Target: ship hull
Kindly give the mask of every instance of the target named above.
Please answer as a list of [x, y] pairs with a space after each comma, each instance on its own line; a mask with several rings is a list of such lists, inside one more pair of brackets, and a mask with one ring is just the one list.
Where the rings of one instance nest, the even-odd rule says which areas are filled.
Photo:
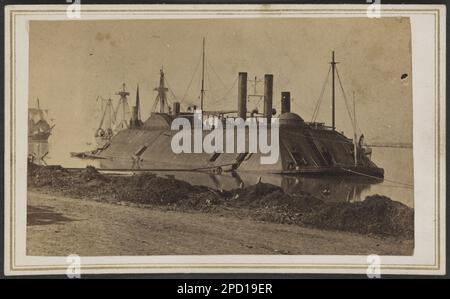
[[[378, 167], [359, 149], [358, 154], [358, 162], [355, 167], [354, 145], [352, 141], [334, 130], [314, 129], [302, 123], [295, 126], [279, 126], [279, 152], [278, 159], [273, 164], [263, 164], [261, 158], [266, 155], [259, 153], [246, 153], [226, 152], [218, 154], [202, 153], [183, 153], [175, 154], [171, 146], [171, 141], [177, 132], [166, 128], [152, 128], [128, 129], [120, 132], [111, 139], [110, 143], [106, 149], [98, 153], [98, 157], [102, 158], [101, 167], [108, 169], [135, 169], [159, 171], [209, 171], [215, 173], [219, 173], [228, 171], [310, 176], [324, 175], [337, 176], [364, 176], [368, 178], [381, 179], [385, 176], [383, 169]], [[249, 132], [247, 129], [245, 135], [246, 149], [248, 149]], [[203, 131], [203, 139], [211, 131]], [[233, 144], [237, 144], [236, 133]], [[225, 133], [223, 143], [226, 144]], [[271, 130], [267, 132], [270, 138]]]
[[[183, 164], [177, 164], [154, 161], [144, 161], [138, 162], [133, 159], [124, 159], [106, 158], [100, 155], [93, 155], [84, 158], [101, 159], [100, 164], [101, 169], [118, 170], [151, 171], [199, 171], [215, 173], [227, 172], [232, 170], [231, 167], [226, 167], [218, 165], [203, 165], [185, 163]], [[259, 169], [238, 169], [237, 172], [248, 173], [256, 173], [279, 174], [289, 176], [303, 176], [307, 177], [322, 176], [363, 176], [369, 179], [379, 180], [384, 178], [384, 168], [372, 167], [344, 166], [346, 167], [323, 167], [303, 168], [296, 170]], [[184, 157], [189, 161], [189, 156]]]
[[98, 149], [102, 149], [103, 148], [110, 142], [111, 138], [109, 137], [95, 136], [96, 144]]
[[29, 141], [33, 141], [40, 142], [47, 141], [51, 134], [51, 132], [40, 132], [42, 133], [38, 133], [31, 135], [29, 135], [28, 138]]

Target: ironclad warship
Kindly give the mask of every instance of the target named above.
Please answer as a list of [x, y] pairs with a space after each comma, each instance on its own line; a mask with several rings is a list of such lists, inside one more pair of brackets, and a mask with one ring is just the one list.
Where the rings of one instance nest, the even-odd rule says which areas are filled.
[[[261, 164], [262, 153], [245, 152], [241, 153], [217, 152], [211, 154], [203, 152], [199, 153], [174, 153], [171, 147], [171, 140], [178, 131], [171, 129], [172, 121], [177, 118], [186, 118], [193, 124], [195, 106], [188, 107], [187, 111], [181, 111], [179, 101], [169, 105], [168, 92], [164, 70], [160, 71], [159, 85], [155, 90], [157, 94], [154, 105], [154, 111], [143, 123], [140, 118], [140, 110], [139, 95], [137, 95], [136, 105], [132, 107], [131, 117], [128, 127], [116, 133], [104, 147], [89, 154], [88, 157], [100, 159], [100, 166], [105, 169], [127, 169], [161, 171], [210, 171], [217, 174], [225, 171], [293, 175], [358, 175], [381, 180], [384, 176], [384, 170], [371, 161], [371, 149], [366, 146], [362, 136], [357, 142], [356, 129], [352, 140], [336, 130], [335, 121], [335, 74], [339, 77], [333, 52], [329, 73], [332, 73], [332, 126], [316, 121], [307, 122], [299, 115], [291, 111], [291, 96], [289, 91], [281, 92], [281, 110], [278, 114], [273, 107], [273, 75], [267, 73], [264, 77], [263, 112], [259, 114], [258, 110], [247, 111], [247, 104], [249, 97], [247, 93], [247, 73], [241, 71], [238, 76], [238, 87], [237, 110], [231, 111], [207, 111], [203, 109], [205, 89], [204, 82], [205, 55], [203, 40], [203, 64], [200, 98], [200, 108], [204, 118], [211, 115], [217, 116], [224, 123], [231, 118], [252, 118], [269, 123], [273, 116], [279, 119], [279, 157], [275, 164]], [[211, 130], [202, 129], [203, 139]], [[245, 138], [248, 147], [248, 129]], [[155, 111], [158, 104], [160, 111]], [[354, 117], [352, 123], [356, 127]]]

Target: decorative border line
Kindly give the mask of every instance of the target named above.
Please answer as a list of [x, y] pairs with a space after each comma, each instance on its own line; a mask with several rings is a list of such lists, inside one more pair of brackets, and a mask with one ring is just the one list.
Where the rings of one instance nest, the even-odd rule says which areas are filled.
[[[16, 132], [15, 121], [16, 110], [15, 75], [16, 58], [15, 53], [15, 32], [16, 16], [21, 15], [32, 15], [37, 13], [54, 14], [58, 15], [65, 11], [66, 6], [62, 5], [61, 9], [37, 10], [13, 9], [9, 10], [9, 41], [10, 55], [9, 59], [10, 75], [9, 87], [10, 105], [10, 186], [10, 214], [9, 267], [9, 272], [20, 271], [57, 271], [66, 269], [67, 265], [32, 265], [22, 266], [16, 264], [15, 246], [16, 242], [15, 221], [16, 203], [15, 190], [16, 186], [15, 181], [16, 158], [15, 151], [15, 136]], [[435, 78], [437, 78], [435, 86], [436, 102], [435, 111], [436, 121], [435, 125], [436, 131], [435, 141], [436, 196], [435, 201], [436, 205], [435, 248], [435, 265], [415, 265], [397, 264], [383, 265], [382, 268], [386, 270], [439, 270], [441, 265], [440, 256], [441, 245], [440, 240], [441, 227], [440, 218], [440, 155], [439, 151], [440, 143], [440, 86], [440, 9], [395, 9], [383, 8], [383, 14], [410, 13], [421, 13], [435, 16]], [[224, 264], [210, 263], [195, 264], [191, 263], [172, 264], [138, 263], [131, 263], [127, 264], [94, 264], [82, 265], [81, 270], [118, 270], [149, 269], [183, 269], [188, 268], [192, 270], [207, 269], [249, 269], [247, 270], [268, 269], [282, 270], [287, 269], [333, 269], [342, 270], [367, 269], [367, 264], [352, 264], [348, 265], [342, 264], [295, 264], [263, 263], [253, 264], [231, 263]], [[208, 9], [195, 8], [189, 9], [138, 9], [95, 9], [83, 10], [83, 13], [108, 13], [112, 15], [116, 14], [131, 13], [138, 15], [142, 13], [192, 13], [192, 15], [214, 13], [224, 16], [242, 15], [246, 19], [249, 15], [242, 13], [257, 13], [266, 16], [272, 15], [280, 17], [282, 15], [300, 13], [323, 14], [340, 14], [344, 15], [365, 13], [366, 9], [355, 8], [335, 9], [294, 9], [290, 8], [284, 9], [274, 7], [276, 8], [258, 9], [246, 7], [238, 10]], [[82, 7], [89, 7], [89, 4]]]

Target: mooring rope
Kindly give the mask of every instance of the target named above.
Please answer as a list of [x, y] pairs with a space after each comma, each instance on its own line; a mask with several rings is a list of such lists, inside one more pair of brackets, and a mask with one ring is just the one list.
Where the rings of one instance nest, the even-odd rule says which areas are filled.
[[406, 187], [413, 188], [414, 186], [410, 184], [405, 183], [392, 180], [386, 179], [384, 179], [370, 175], [363, 173], [355, 171], [341, 167], [341, 169], [343, 169], [345, 171], [363, 176], [375, 179], [382, 181], [384, 181], [396, 184], [405, 186]]

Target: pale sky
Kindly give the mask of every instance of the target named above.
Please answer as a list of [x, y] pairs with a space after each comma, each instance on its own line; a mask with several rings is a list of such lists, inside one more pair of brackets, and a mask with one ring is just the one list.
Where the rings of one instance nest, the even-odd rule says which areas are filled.
[[[240, 71], [248, 72], [249, 78], [262, 78], [267, 72], [274, 75], [274, 107], [280, 112], [280, 91], [290, 91], [292, 99], [291, 110], [310, 121], [329, 67], [331, 51], [335, 50], [339, 71], [348, 99], [352, 100], [353, 90], [356, 96], [358, 132], [365, 134], [367, 142], [412, 142], [411, 32], [409, 18], [355, 19], [290, 19], [172, 20], [108, 21], [32, 21], [30, 25], [30, 70], [29, 104], [34, 107], [36, 98], [40, 98], [41, 105], [48, 109], [56, 125], [51, 141], [79, 148], [91, 140], [99, 120], [95, 118], [96, 96], [119, 98], [115, 94], [125, 82], [130, 93], [130, 104], [134, 105], [137, 84], [139, 84], [143, 119], [147, 118], [156, 94], [153, 90], [159, 82], [159, 70], [163, 65], [170, 88], [178, 99], [182, 99], [200, 60], [202, 36], [206, 38], [206, 49], [208, 82], [204, 110], [236, 109], [237, 97], [237, 84], [232, 88]], [[337, 129], [352, 139], [352, 130], [339, 85], [337, 85]], [[198, 68], [192, 84], [182, 103], [182, 110], [189, 104], [199, 103], [200, 73]], [[331, 124], [331, 83], [326, 88], [318, 120]], [[254, 103], [248, 103], [248, 110], [253, 109]], [[409, 75], [405, 80], [400, 77], [405, 73]], [[254, 89], [249, 82], [249, 94]], [[257, 89], [262, 93], [262, 82]]]

